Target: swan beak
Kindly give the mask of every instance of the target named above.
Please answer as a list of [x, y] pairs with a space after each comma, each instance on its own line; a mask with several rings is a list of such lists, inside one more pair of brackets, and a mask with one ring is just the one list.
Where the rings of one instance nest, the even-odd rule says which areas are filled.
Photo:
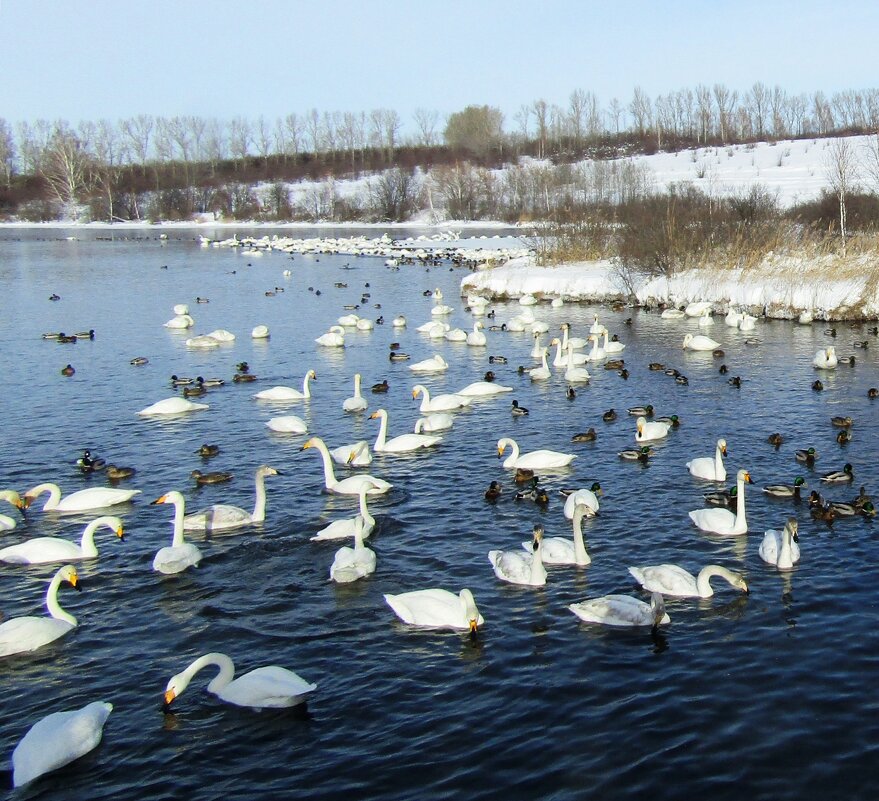
[[375, 419], [378, 417], [378, 413], [376, 412], [375, 412], [370, 415], [369, 419]]
[[750, 473], [746, 473], [745, 480], [746, 478], [747, 483], [752, 484], [754, 483], [750, 475]]
[[71, 585], [78, 591], [82, 591], [81, 583], [76, 573], [73, 573], [68, 580]]
[[743, 579], [741, 583], [742, 589], [747, 595], [750, 591], [748, 585]]
[[18, 505], [20, 509], [28, 509], [33, 502], [34, 498], [26, 495], [17, 505]]
[[478, 625], [476, 619], [469, 619], [469, 631], [471, 635], [475, 635], [478, 630]]
[[412, 398], [415, 399], [417, 398], [417, 394], [414, 390], [412, 393]]
[[153, 501], [152, 501], [150, 505], [164, 504], [166, 501], [166, 495], [163, 495]]
[[725, 456], [727, 455], [727, 447], [724, 445], [721, 449], [721, 453]]
[[498, 449], [498, 457], [499, 459], [502, 458], [503, 454], [503, 449], [502, 451], [499, 447]]
[[311, 441], [309, 440], [301, 446], [300, 451], [303, 451], [312, 447]]
[[116, 531], [116, 534], [118, 538], [122, 541], [124, 541], [124, 528], [120, 526]]
[[356, 452], [352, 451], [349, 455], [346, 461], [346, 464], [350, 464], [355, 460], [356, 456]]
[[169, 711], [171, 703], [172, 703], [176, 696], [174, 690], [170, 689], [164, 692], [163, 699], [163, 711]]

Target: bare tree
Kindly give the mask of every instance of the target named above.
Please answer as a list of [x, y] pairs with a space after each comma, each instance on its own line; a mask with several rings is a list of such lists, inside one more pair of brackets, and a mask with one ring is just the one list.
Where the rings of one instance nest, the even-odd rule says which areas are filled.
[[857, 179], [858, 165], [855, 151], [850, 139], [843, 137], [838, 137], [831, 140], [824, 158], [824, 167], [825, 175], [838, 200], [840, 219], [840, 231], [843, 257], [847, 255], [847, 219], [846, 204], [848, 194], [852, 192]]
[[312, 108], [305, 117], [304, 124], [304, 129], [307, 142], [310, 152], [317, 156], [322, 152], [322, 128], [320, 120], [320, 115], [316, 108]]
[[538, 149], [537, 158], [544, 158], [546, 155], [547, 147], [549, 107], [547, 102], [543, 99], [539, 99], [532, 102], [531, 110], [534, 116], [537, 128], [536, 133], [538, 144]]
[[15, 165], [16, 151], [11, 126], [4, 118], [0, 118], [0, 173], [6, 186], [10, 186], [12, 177], [15, 171]]
[[41, 172], [55, 198], [69, 210], [78, 199], [79, 193], [86, 188], [90, 175], [92, 160], [88, 152], [87, 146], [65, 121], [59, 121], [56, 126], [44, 155]]
[[718, 133], [722, 142], [726, 142], [728, 137], [738, 97], [737, 92], [731, 91], [723, 84], [715, 84], [712, 91], [717, 109], [717, 120], [719, 128]]
[[712, 103], [711, 90], [706, 85], [698, 85], [695, 90], [697, 110], [698, 126], [698, 140], [704, 144], [708, 142], [712, 127], [713, 108]]
[[578, 149], [581, 147], [586, 124], [587, 102], [587, 94], [583, 89], [578, 89], [573, 91], [569, 97], [568, 108], [568, 119], [574, 146]]
[[272, 150], [272, 132], [270, 122], [261, 114], [257, 120], [254, 130], [254, 135], [257, 152], [265, 164]]
[[252, 128], [250, 123], [245, 117], [237, 116], [231, 120], [229, 131], [229, 147], [232, 158], [238, 160], [243, 163], [248, 157], [253, 140]]
[[437, 141], [437, 127], [439, 116], [438, 111], [421, 108], [416, 108], [413, 115], [418, 131], [418, 144], [423, 147], [432, 147], [436, 145]]
[[301, 149], [302, 129], [302, 123], [295, 113], [290, 113], [284, 119], [284, 123], [286, 135], [285, 139], [287, 146], [286, 153], [294, 158], [299, 155]]
[[614, 97], [610, 102], [608, 109], [608, 114], [614, 133], [619, 137], [620, 132], [622, 117], [623, 119], [624, 109], [618, 98]]
[[750, 91], [746, 97], [746, 103], [751, 119], [753, 131], [761, 141], [764, 137], [765, 126], [769, 102], [769, 92], [767, 88], [763, 83], [758, 81], [754, 83]]
[[149, 115], [139, 115], [134, 117], [123, 120], [121, 127], [123, 135], [128, 139], [132, 150], [142, 167], [147, 163], [150, 153], [150, 144], [155, 122], [153, 117]]
[[635, 87], [632, 100], [629, 105], [629, 109], [640, 137], [643, 137], [651, 126], [652, 122], [651, 117], [651, 101], [645, 91], [640, 87]]
[[405, 221], [415, 209], [420, 186], [413, 172], [398, 167], [384, 171], [369, 182], [369, 195], [370, 205], [377, 218], [382, 221], [395, 222]]

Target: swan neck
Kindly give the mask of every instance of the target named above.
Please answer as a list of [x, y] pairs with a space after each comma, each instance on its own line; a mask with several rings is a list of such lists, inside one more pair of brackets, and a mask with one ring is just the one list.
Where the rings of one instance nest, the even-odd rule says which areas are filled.
[[745, 483], [743, 479], [737, 480], [737, 495], [736, 522], [734, 528], [735, 533], [745, 533], [747, 530], [747, 526], [745, 508]]
[[96, 531], [99, 526], [104, 525], [106, 521], [102, 518], [98, 518], [87, 525], [83, 532], [80, 543], [80, 549], [84, 557], [89, 558], [98, 556], [98, 552], [94, 540], [94, 536]]
[[722, 577], [733, 586], [736, 586], [736, 581], [738, 577], [731, 571], [719, 565], [708, 565], [701, 570], [697, 579], [697, 589], [701, 597], [706, 598], [713, 595], [713, 590], [710, 585], [710, 579], [715, 576]]
[[542, 544], [538, 542], [538, 547], [533, 550], [531, 562], [531, 566], [530, 581], [532, 585], [539, 585], [545, 583], [546, 577], [546, 570], [542, 561]]
[[66, 622], [73, 626], [77, 626], [77, 621], [75, 617], [62, 609], [58, 601], [57, 596], [58, 590], [63, 579], [58, 571], [52, 579], [49, 585], [46, 596], [46, 606], [49, 613], [52, 618]]
[[354, 381], [355, 386], [354, 395], [355, 398], [360, 399], [362, 398], [361, 391], [361, 374], [355, 374]]
[[338, 483], [334, 473], [331, 456], [323, 440], [317, 439], [315, 445], [321, 455], [323, 462], [325, 485], [327, 489]]
[[185, 503], [183, 497], [174, 498], [173, 502], [175, 511], [173, 523], [173, 530], [172, 547], [181, 547], [184, 543], [184, 525]]
[[514, 467], [519, 457], [519, 453], [520, 453], [518, 445], [514, 439], [506, 438], [500, 442], [504, 446], [504, 450], [508, 445], [511, 449], [511, 455], [504, 461], [503, 466], [506, 467]]
[[384, 449], [386, 442], [388, 416], [386, 412], [378, 414], [380, 421], [380, 427], [374, 446], [374, 450], [379, 452]]
[[60, 503], [61, 497], [61, 491], [57, 484], [51, 483], [44, 483], [35, 487], [27, 493], [31, 497], [35, 500], [41, 495], [46, 492], [50, 493], [49, 497], [43, 507], [44, 511], [56, 509]]
[[375, 525], [375, 520], [370, 513], [367, 504], [367, 494], [370, 488], [369, 484], [364, 484], [359, 493], [359, 514], [363, 517], [364, 521], [370, 525]]
[[218, 694], [233, 680], [235, 671], [233, 660], [224, 654], [215, 652], [204, 655], [196, 660], [180, 674], [183, 686], [180, 692], [185, 688], [196, 674], [205, 667], [212, 665], [219, 667], [219, 672], [209, 683], [207, 688], [210, 693]]
[[255, 503], [253, 513], [251, 517], [252, 522], [257, 523], [264, 522], [265, 518], [266, 499], [265, 482], [265, 477], [259, 469], [256, 474], [255, 483]]
[[586, 550], [582, 528], [582, 521], [584, 514], [582, 508], [579, 504], [575, 509], [573, 517], [573, 534], [575, 563], [578, 565], [586, 565], [591, 561]]
[[310, 389], [309, 384], [311, 373], [310, 371], [305, 374], [303, 381], [303, 386], [302, 393], [305, 398], [310, 398]]

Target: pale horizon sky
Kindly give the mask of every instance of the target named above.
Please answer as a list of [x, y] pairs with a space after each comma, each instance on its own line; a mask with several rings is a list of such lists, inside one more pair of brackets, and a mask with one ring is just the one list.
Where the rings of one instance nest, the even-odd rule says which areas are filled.
[[293, 112], [396, 110], [411, 133], [413, 111], [420, 107], [446, 115], [472, 104], [499, 106], [511, 131], [518, 108], [540, 98], [564, 107], [575, 88], [595, 92], [603, 109], [616, 96], [625, 107], [638, 85], [651, 97], [685, 88], [722, 83], [742, 93], [758, 81], [793, 93], [877, 87], [874, 38], [879, 31], [879, 4], [864, 1], [766, 0], [622, 0], [617, 3], [565, 0], [545, 0], [540, 4], [518, 0], [259, 0], [142, 0], [0, 0], [0, 26], [4, 41], [0, 53], [0, 116], [12, 122], [38, 119], [115, 120], [136, 115], [273, 118]]

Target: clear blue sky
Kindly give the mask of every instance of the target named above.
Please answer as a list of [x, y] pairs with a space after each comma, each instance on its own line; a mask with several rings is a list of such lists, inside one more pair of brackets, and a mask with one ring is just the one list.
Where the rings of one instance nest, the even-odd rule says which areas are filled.
[[879, 4], [866, 0], [735, 0], [542, 0], [217, 0], [0, 0], [0, 115], [11, 121], [64, 118], [72, 121], [122, 118], [134, 114], [269, 117], [308, 111], [366, 111], [381, 107], [397, 110], [409, 130], [413, 110], [421, 106], [446, 114], [473, 103], [500, 106], [510, 129], [518, 107], [539, 98], [564, 106], [574, 88], [595, 92], [603, 108], [615, 96], [627, 105], [637, 84], [651, 96], [700, 84], [724, 83], [732, 89], [747, 90], [756, 80], [794, 92], [864, 88], [879, 85], [875, 42], [879, 29]]

